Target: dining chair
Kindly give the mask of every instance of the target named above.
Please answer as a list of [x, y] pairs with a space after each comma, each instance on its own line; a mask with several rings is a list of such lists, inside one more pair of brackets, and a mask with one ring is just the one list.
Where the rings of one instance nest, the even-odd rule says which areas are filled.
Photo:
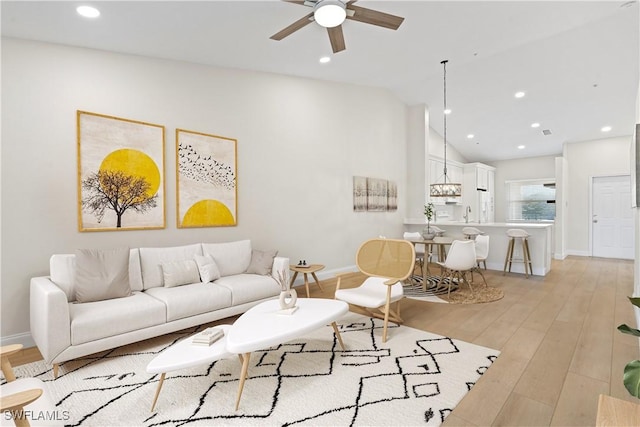
[[[389, 319], [398, 325], [404, 322], [400, 316], [400, 301], [404, 296], [402, 282], [413, 274], [416, 258], [414, 245], [407, 240], [393, 239], [371, 239], [363, 243], [359, 248], [356, 255], [356, 264], [360, 272], [368, 276], [359, 287], [347, 289], [340, 289], [342, 275], [337, 275], [337, 284], [334, 298], [364, 309], [369, 316], [384, 319], [383, 336], [383, 342], [386, 342]], [[395, 309], [390, 308], [395, 302]]]
[[490, 239], [488, 235], [477, 235], [475, 240], [476, 260], [476, 264], [474, 268], [471, 273], [472, 281], [473, 283], [473, 273], [476, 272], [480, 274], [484, 282], [485, 286], [488, 286], [485, 278], [480, 267], [481, 262], [484, 266], [485, 271], [486, 269], [486, 260], [488, 256], [489, 250], [489, 241]]
[[441, 275], [435, 289], [439, 289], [445, 278], [448, 278], [448, 296], [450, 295], [451, 289], [454, 279], [457, 279], [459, 285], [466, 283], [472, 293], [473, 291], [471, 284], [466, 278], [466, 273], [471, 272], [477, 264], [475, 246], [475, 241], [471, 240], [455, 240], [452, 243], [445, 261], [437, 263], [441, 266]]
[[9, 360], [10, 356], [22, 350], [22, 344], [14, 344], [0, 347], [1, 369], [8, 383], [0, 385], [0, 409], [4, 420], [12, 420], [17, 427], [45, 425], [62, 425], [61, 417], [54, 416], [56, 408], [47, 393], [44, 382], [37, 378], [21, 378], [17, 379]]
[[[414, 244], [414, 247], [416, 255], [416, 262], [420, 268], [421, 275], [424, 276], [424, 268], [426, 263], [427, 273], [429, 270], [428, 262], [430, 262], [431, 254], [427, 249], [425, 244]], [[403, 237], [406, 240], [422, 240], [423, 238], [420, 232], [404, 232]]]

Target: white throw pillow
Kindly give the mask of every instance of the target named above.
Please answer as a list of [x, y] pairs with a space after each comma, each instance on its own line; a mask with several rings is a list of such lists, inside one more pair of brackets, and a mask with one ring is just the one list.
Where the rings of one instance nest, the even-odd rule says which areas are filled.
[[78, 249], [75, 254], [75, 275], [74, 284], [76, 301], [81, 303], [131, 296], [131, 290], [129, 282], [129, 260], [130, 252], [129, 248], [120, 248], [122, 249], [104, 250]]
[[208, 255], [202, 256], [196, 255], [195, 259], [199, 272], [201, 282], [206, 283], [211, 282], [220, 278], [220, 272], [217, 265], [212, 257]]
[[167, 262], [161, 263], [163, 273], [164, 287], [172, 287], [196, 283], [200, 281], [198, 267], [195, 261], [191, 260]]
[[221, 277], [245, 273], [250, 265], [251, 259], [251, 244], [250, 240], [244, 240], [235, 242], [219, 243], [202, 243], [203, 255], [211, 255], [216, 263], [220, 271]]

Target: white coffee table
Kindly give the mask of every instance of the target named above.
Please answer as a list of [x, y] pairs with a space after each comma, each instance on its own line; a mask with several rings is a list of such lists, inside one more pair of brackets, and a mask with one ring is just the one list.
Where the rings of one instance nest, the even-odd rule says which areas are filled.
[[216, 327], [223, 329], [225, 335], [210, 346], [201, 346], [191, 344], [193, 335], [179, 342], [158, 354], [147, 366], [147, 373], [161, 373], [160, 379], [151, 409], [153, 411], [164, 381], [166, 373], [182, 369], [204, 365], [220, 359], [235, 357], [236, 355], [227, 351], [226, 346], [226, 341], [231, 325], [217, 325]]
[[242, 365], [239, 381], [239, 386], [235, 409], [238, 409], [248, 369], [251, 352], [263, 349], [289, 341], [328, 324], [332, 326], [342, 349], [344, 350], [344, 345], [335, 321], [348, 312], [349, 304], [338, 300], [305, 298], [297, 300], [298, 309], [292, 315], [278, 314], [280, 308], [278, 300], [270, 300], [257, 305], [246, 312], [232, 325], [226, 337], [227, 351], [241, 355]]

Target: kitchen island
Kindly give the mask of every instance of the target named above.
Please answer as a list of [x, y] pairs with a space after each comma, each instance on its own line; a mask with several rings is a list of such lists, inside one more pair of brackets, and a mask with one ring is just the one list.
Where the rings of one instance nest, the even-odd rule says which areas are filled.
[[[531, 256], [533, 275], [544, 276], [550, 271], [553, 252], [553, 223], [490, 223], [439, 221], [431, 224], [445, 230], [444, 236], [456, 239], [466, 239], [461, 230], [465, 227], [474, 227], [482, 231], [490, 237], [489, 244], [489, 253], [486, 263], [488, 269], [503, 271], [509, 239], [506, 234], [507, 230], [513, 228], [523, 229], [530, 234], [528, 240]], [[423, 230], [426, 226], [425, 219], [405, 219], [404, 224], [405, 231], [414, 232]], [[524, 266], [522, 262], [513, 262], [511, 272], [525, 274]], [[514, 257], [522, 260], [522, 245], [517, 242], [514, 248]]]

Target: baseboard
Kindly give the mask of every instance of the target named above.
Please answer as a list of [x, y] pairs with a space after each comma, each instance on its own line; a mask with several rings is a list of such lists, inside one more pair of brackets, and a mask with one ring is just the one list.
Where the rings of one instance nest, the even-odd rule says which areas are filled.
[[[348, 266], [336, 269], [326, 270], [321, 270], [315, 273], [319, 281], [336, 278], [335, 277], [336, 274], [348, 272], [357, 272], [358, 270], [356, 265]], [[295, 281], [293, 287], [304, 286], [304, 276], [302, 273], [298, 273], [298, 276]], [[312, 276], [308, 275], [308, 279], [310, 282], [310, 284], [315, 284]]]
[[554, 254], [553, 258], [557, 260], [562, 260], [566, 259], [567, 255], [566, 253], [561, 254], [555, 253]]
[[29, 331], [25, 333], [17, 334], [4, 337], [0, 337], [0, 342], [1, 346], [11, 345], [16, 344], [22, 344], [24, 348], [34, 347], [36, 345]]
[[591, 255], [592, 254], [588, 251], [567, 250], [566, 250], [566, 255], [569, 256], [575, 256], [590, 257]]

